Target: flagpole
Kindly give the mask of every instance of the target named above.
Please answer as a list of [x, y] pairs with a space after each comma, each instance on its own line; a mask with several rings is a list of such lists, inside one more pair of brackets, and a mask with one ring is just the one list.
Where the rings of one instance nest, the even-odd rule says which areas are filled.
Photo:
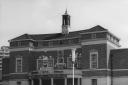
[[76, 62], [73, 62], [73, 85], [74, 85], [74, 63]]
[[73, 70], [72, 68], [73, 72], [73, 77], [72, 75], [73, 79], [72, 81], [73, 85], [74, 85], [74, 75], [75, 73], [74, 72], [75, 68], [74, 70], [75, 66], [74, 68], [75, 60], [75, 52], [76, 48], [73, 48], [72, 51], [72, 58]]

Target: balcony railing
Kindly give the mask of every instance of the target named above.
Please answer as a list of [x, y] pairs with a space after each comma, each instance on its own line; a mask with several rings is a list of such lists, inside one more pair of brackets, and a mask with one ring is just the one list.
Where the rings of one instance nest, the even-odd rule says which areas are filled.
[[[42, 75], [55, 74], [63, 74], [72, 75], [73, 74], [72, 69], [65, 69], [61, 70], [53, 69], [46, 69], [48, 70], [44, 69], [46, 70], [42, 70], [34, 71], [30, 74], [33, 75]], [[75, 73], [74, 71], [75, 75], [81, 75], [82, 73], [82, 71], [77, 69], [75, 69]]]

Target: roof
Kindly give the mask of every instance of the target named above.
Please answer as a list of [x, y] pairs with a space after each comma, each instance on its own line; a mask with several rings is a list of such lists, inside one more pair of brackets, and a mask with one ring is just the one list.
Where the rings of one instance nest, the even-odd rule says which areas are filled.
[[115, 50], [111, 50], [110, 53], [110, 64], [112, 65], [110, 65], [112, 69], [128, 69], [128, 62], [127, 64], [128, 60], [128, 49], [113, 49]]
[[13, 39], [11, 39], [11, 41], [20, 40], [46, 40], [57, 39], [68, 38], [79, 37], [80, 35], [80, 33], [84, 33], [93, 32], [102, 31], [106, 31], [108, 30], [104, 28], [99, 25], [96, 26], [89, 29], [82, 30], [78, 31], [69, 32], [69, 34], [65, 35], [61, 33], [45, 34], [24, 34], [20, 36]]

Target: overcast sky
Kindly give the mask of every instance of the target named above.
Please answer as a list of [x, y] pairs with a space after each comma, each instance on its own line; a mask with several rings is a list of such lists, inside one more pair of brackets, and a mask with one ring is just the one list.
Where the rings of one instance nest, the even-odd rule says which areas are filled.
[[107, 29], [111, 32], [113, 33], [121, 39], [121, 43], [122, 47], [128, 47], [128, 0], [0, 0], [0, 46], [7, 45], [8, 45], [8, 40], [9, 40], [25, 33], [32, 34], [41, 34], [50, 33], [61, 32], [61, 19], [61, 15], [64, 14], [66, 7], [68, 10], [68, 12], [71, 16], [71, 26], [70, 31], [77, 30], [82, 30], [90, 28], [96, 25], [100, 25]]

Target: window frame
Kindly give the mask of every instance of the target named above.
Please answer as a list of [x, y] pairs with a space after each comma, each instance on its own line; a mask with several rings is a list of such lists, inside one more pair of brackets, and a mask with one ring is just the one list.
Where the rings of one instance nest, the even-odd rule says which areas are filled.
[[97, 85], [98, 83], [97, 79], [91, 79], [91, 83], [93, 84], [90, 85]]
[[91, 34], [91, 38], [94, 39], [96, 39], [97, 38], [96, 33], [92, 33], [94, 34]]
[[38, 62], [39, 64], [39, 60], [42, 60], [43, 63], [43, 59], [37, 59], [37, 70], [40, 70], [39, 66]]
[[[90, 54], [90, 69], [97, 69], [98, 67], [98, 59], [99, 55], [98, 57], [98, 51], [91, 51]], [[92, 55], [95, 54], [97, 55], [96, 58], [97, 56], [96, 61], [92, 61]], [[92, 64], [93, 63], [96, 62], [96, 67], [93, 67]]]
[[[48, 60], [48, 67], [54, 67], [54, 58], [52, 57], [51, 56]], [[52, 59], [52, 66], [49, 66], [49, 60]]]
[[[22, 66], [23, 62], [22, 59], [23, 61], [22, 57], [18, 57], [17, 59], [16, 57], [16, 72], [18, 73], [23, 72], [23, 66], [22, 68], [23, 64]], [[18, 67], [17, 63], [18, 65], [17, 61], [20, 60], [21, 60], [21, 67], [20, 65], [21, 68], [20, 69], [22, 70], [18, 71]]]
[[[37, 70], [40, 70], [39, 66], [38, 62], [39, 64], [39, 60], [42, 60], [42, 62], [47, 61], [42, 58], [38, 58], [37, 61]], [[48, 68], [52, 66], [49, 66], [49, 58], [50, 60], [49, 56], [47, 62], [47, 67], [45, 68]], [[52, 67], [55, 67], [54, 66], [54, 58], [52, 58], [53, 62], [52, 65], [53, 63]], [[45, 63], [42, 63], [42, 67], [44, 64]]]
[[[64, 57], [58, 57], [57, 58], [57, 64], [63, 64], [64, 62]], [[63, 63], [60, 63], [58, 62], [59, 58], [62, 58], [63, 59]]]
[[[67, 68], [68, 68], [72, 68], [73, 64], [72, 63], [72, 57], [68, 57], [67, 58]], [[70, 67], [69, 66], [68, 62], [70, 62], [69, 59], [70, 58], [71, 58], [71, 62], [72, 66]]]

